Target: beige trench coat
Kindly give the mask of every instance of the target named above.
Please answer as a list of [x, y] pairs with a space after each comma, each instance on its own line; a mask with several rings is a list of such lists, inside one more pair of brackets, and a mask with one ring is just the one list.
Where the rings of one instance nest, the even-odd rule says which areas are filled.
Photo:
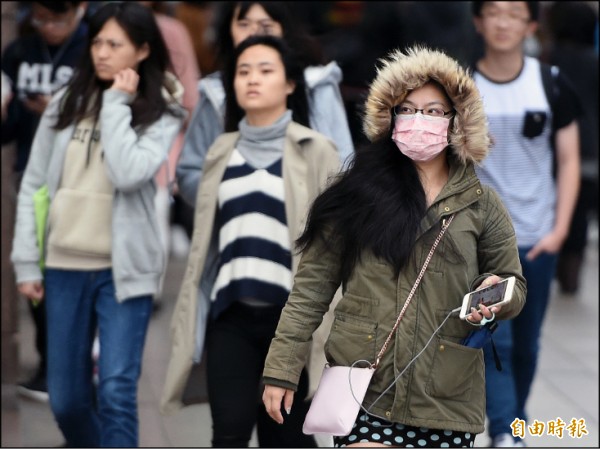
[[[215, 231], [214, 227], [218, 188], [231, 154], [239, 137], [239, 132], [222, 134], [210, 148], [205, 161], [195, 207], [194, 228], [189, 256], [183, 280], [171, 321], [171, 333], [172, 345], [165, 383], [161, 399], [161, 412], [170, 413], [183, 407], [182, 398], [192, 367], [202, 355], [208, 312], [210, 305], [208, 293], [212, 287], [208, 273], [216, 270]], [[338, 172], [340, 164], [336, 148], [326, 137], [292, 121], [287, 129], [283, 160], [283, 175], [285, 191], [285, 205], [291, 248], [295, 248], [294, 242], [304, 229], [307, 213], [313, 200], [325, 187], [330, 176]], [[314, 393], [325, 361], [323, 346], [333, 318], [326, 314], [321, 328], [316, 331], [309, 371], [310, 394]], [[299, 261], [299, 256], [292, 250], [292, 272], [296, 271]]]

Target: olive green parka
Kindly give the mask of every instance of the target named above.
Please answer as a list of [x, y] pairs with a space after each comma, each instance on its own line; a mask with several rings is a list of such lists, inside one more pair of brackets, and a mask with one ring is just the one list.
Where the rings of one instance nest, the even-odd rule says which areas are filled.
[[[432, 257], [425, 274], [387, 350], [375, 372], [363, 403], [372, 413], [389, 421], [410, 425], [475, 433], [483, 433], [485, 417], [485, 385], [483, 351], [459, 344], [474, 328], [453, 313], [430, 342], [432, 335], [452, 310], [460, 307], [464, 294], [476, 288], [491, 272], [501, 277], [516, 276], [513, 299], [496, 315], [499, 320], [516, 317], [525, 304], [526, 284], [522, 275], [513, 225], [507, 211], [496, 193], [478, 180], [473, 165], [484, 158], [489, 148], [486, 120], [478, 91], [470, 76], [453, 60], [440, 52], [416, 48], [404, 54], [398, 51], [385, 61], [371, 87], [365, 110], [364, 129], [372, 141], [391, 134], [391, 108], [403, 101], [408, 92], [434, 79], [444, 87], [456, 110], [449, 136], [448, 160], [450, 169], [448, 182], [428, 209], [424, 217], [409, 261], [397, 276], [389, 263], [369, 253], [363, 253], [343, 290], [343, 296], [334, 310], [335, 318], [324, 350], [329, 364], [348, 366], [361, 359], [373, 362], [389, 334], [435, 240], [440, 232], [443, 220], [455, 213], [454, 218]], [[267, 357], [263, 375], [265, 383], [295, 389], [310, 348], [311, 335], [319, 325], [336, 291], [341, 284], [339, 246], [334, 238], [328, 238], [328, 245], [318, 238], [302, 255], [291, 294], [284, 309]], [[394, 384], [394, 378], [422, 351], [417, 359]], [[374, 402], [391, 384], [395, 385]]]

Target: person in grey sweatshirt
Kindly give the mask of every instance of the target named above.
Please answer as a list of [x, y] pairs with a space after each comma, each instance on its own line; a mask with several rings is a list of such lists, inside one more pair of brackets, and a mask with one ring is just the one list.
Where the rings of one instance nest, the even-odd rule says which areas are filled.
[[[181, 93], [181, 87], [174, 77], [166, 74], [170, 65], [167, 51], [151, 11], [134, 2], [107, 3], [90, 18], [90, 30], [85, 52], [71, 82], [53, 96], [42, 117], [34, 139], [18, 197], [17, 214], [12, 255], [19, 290], [25, 297], [46, 303], [48, 344], [48, 389], [52, 411], [69, 447], [136, 447], [138, 443], [137, 388], [146, 333], [152, 308], [152, 296], [156, 292], [165, 262], [154, 208], [155, 174], [167, 156], [171, 144], [182, 125], [185, 114], [177, 99]], [[38, 242], [34, 194], [43, 186], [48, 188], [50, 203], [42, 246]], [[92, 342], [97, 331], [100, 339], [99, 378], [96, 392], [92, 381]]]
[[[256, 34], [267, 34], [283, 37], [297, 56], [303, 69], [307, 92], [309, 125], [313, 129], [330, 138], [338, 150], [340, 161], [346, 165], [354, 151], [351, 135], [339, 87], [342, 76], [341, 68], [333, 61], [323, 66], [319, 50], [315, 43], [304, 34], [294, 20], [288, 5], [283, 2], [228, 2], [223, 5], [220, 23], [218, 28], [219, 58], [221, 65], [230, 58], [238, 44], [249, 36]], [[177, 182], [180, 194], [187, 203], [194, 207], [204, 159], [211, 145], [221, 133], [237, 130], [237, 122], [229, 124], [225, 122], [225, 91], [223, 85], [222, 72], [216, 72], [203, 78], [199, 83], [200, 99], [194, 111], [187, 129], [183, 148], [176, 171]]]

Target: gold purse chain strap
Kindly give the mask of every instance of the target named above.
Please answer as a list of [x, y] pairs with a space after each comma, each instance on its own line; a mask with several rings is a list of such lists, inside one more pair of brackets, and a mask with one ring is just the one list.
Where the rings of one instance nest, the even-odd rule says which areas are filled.
[[454, 217], [453, 213], [445, 222], [442, 226], [440, 233], [433, 244], [431, 249], [415, 282], [407, 298], [403, 307], [400, 312], [396, 321], [382, 348], [378, 354], [373, 369], [376, 369], [379, 364], [381, 358], [387, 349], [388, 345], [402, 318], [423, 276], [435, 250]]

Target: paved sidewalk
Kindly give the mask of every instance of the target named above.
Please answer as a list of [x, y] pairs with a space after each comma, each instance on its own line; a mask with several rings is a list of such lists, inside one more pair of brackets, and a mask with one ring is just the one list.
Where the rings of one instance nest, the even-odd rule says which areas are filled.
[[[528, 407], [530, 418], [546, 423], [560, 418], [568, 424], [572, 418], [584, 420], [588, 434], [579, 439], [565, 434], [562, 439], [548, 434], [546, 427], [542, 436], [535, 437], [527, 433], [525, 441], [529, 447], [599, 447], [599, 390], [599, 336], [598, 313], [599, 296], [598, 273], [598, 231], [595, 225], [586, 259], [582, 286], [579, 294], [574, 297], [563, 297], [555, 287], [543, 331], [542, 347], [538, 371]], [[169, 323], [176, 295], [185, 266], [183, 261], [171, 260], [161, 309], [154, 314], [149, 329], [139, 390], [140, 447], [210, 447], [211, 419], [207, 404], [192, 405], [171, 416], [162, 416], [157, 409], [167, 364], [169, 347]], [[14, 386], [2, 384], [2, 447], [55, 447], [64, 443], [47, 404], [31, 401], [16, 395]], [[31, 320], [23, 302], [21, 309], [20, 325], [21, 379], [28, 379], [36, 366]], [[476, 440], [476, 446], [485, 448], [489, 443], [487, 436], [481, 434]], [[256, 448], [255, 437], [250, 444]]]

